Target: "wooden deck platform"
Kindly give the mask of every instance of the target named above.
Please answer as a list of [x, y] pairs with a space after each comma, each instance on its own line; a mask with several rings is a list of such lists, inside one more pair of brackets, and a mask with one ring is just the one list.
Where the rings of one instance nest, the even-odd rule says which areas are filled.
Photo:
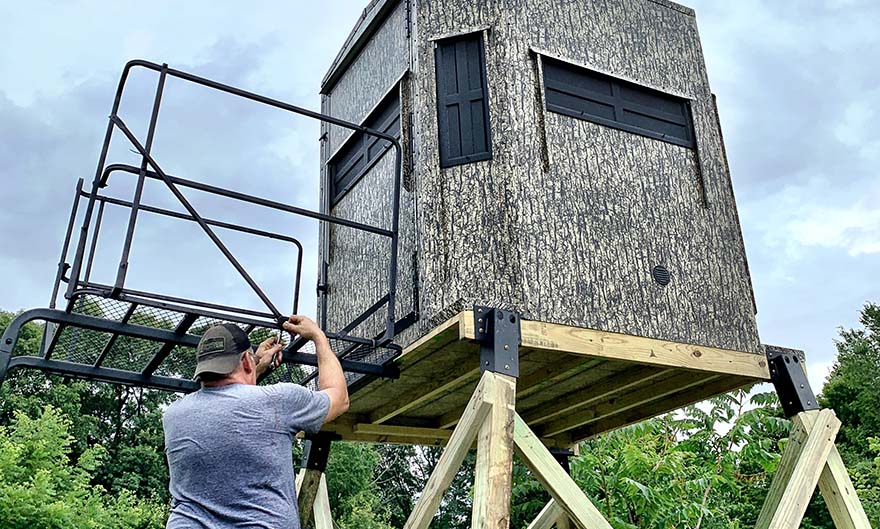
[[[757, 381], [770, 379], [764, 355], [683, 344], [554, 324], [522, 320], [521, 324], [520, 371], [516, 392], [516, 410], [548, 446], [566, 447], [589, 437], [679, 408]], [[436, 445], [445, 444], [479, 380], [479, 345], [474, 340], [473, 312], [464, 311], [444, 323], [405, 350], [395, 361], [401, 372], [399, 380], [375, 380], [354, 394], [349, 412], [324, 428], [347, 440]]]

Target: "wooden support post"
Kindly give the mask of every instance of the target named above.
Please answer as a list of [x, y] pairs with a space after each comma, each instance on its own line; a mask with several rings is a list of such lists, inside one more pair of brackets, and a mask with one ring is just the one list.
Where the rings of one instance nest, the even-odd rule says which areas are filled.
[[[825, 465], [841, 423], [830, 409], [799, 412], [790, 436], [790, 440], [781, 460], [756, 525], [756, 529], [786, 529], [795, 528], [799, 526]], [[806, 427], [810, 420], [803, 417], [814, 413], [816, 417], [812, 428]]]
[[[871, 529], [870, 523], [860, 501], [836, 446], [832, 446], [818, 482], [819, 489], [828, 508], [837, 529]], [[814, 429], [817, 416], [817, 412], [805, 412], [794, 417], [793, 422], [796, 427], [800, 426], [809, 432]]]
[[545, 487], [554, 499], [576, 525], [582, 529], [611, 529], [611, 526], [603, 516], [568, 474], [563, 469], [544, 445], [518, 414], [515, 414], [514, 440], [516, 451], [535, 476]]
[[325, 434], [319, 434], [306, 441], [302, 461], [302, 468], [296, 479], [297, 501], [298, 510], [300, 517], [300, 526], [304, 529], [310, 525], [313, 517], [316, 498], [319, 494], [320, 485], [324, 480], [324, 472], [328, 460], [332, 436]]
[[302, 468], [297, 476], [296, 482], [298, 510], [300, 517], [300, 526], [304, 529], [311, 523], [315, 502], [323, 476], [322, 472], [317, 470]]
[[449, 441], [405, 525], [403, 529], [426, 529], [440, 504], [443, 494], [448, 488], [478, 433], [482, 424], [492, 408], [491, 396], [495, 394], [497, 380], [493, 373], [485, 372], [482, 376], [461, 418], [453, 432]]
[[513, 419], [515, 407], [516, 378], [492, 372], [487, 372], [482, 376], [494, 379], [493, 392], [487, 395], [492, 403], [492, 408], [479, 430], [474, 485], [474, 497], [472, 515], [472, 529], [508, 529], [510, 520], [510, 509], [512, 481], [513, 433]]
[[314, 529], [334, 529], [330, 508], [329, 497], [325, 477], [322, 473], [320, 480], [318, 489], [314, 504], [313, 514], [314, 518]]
[[533, 521], [529, 525], [526, 529], [550, 529], [554, 524], [558, 524], [558, 520], [563, 518], [568, 521], [567, 515], [565, 512], [554, 499], [551, 499], [539, 513]]

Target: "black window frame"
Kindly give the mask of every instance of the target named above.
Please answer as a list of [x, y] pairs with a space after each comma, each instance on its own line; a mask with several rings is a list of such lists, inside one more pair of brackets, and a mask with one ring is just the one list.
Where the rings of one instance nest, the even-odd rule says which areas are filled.
[[[492, 159], [492, 137], [489, 116], [489, 104], [484, 35], [481, 31], [458, 35], [434, 41], [435, 53], [435, 74], [437, 103], [438, 143], [441, 168], [445, 168]], [[452, 92], [444, 74], [447, 70], [443, 55], [445, 50], [469, 41], [476, 41], [478, 49], [476, 55], [468, 58], [477, 60], [480, 73], [479, 77], [481, 86], [467, 92], [480, 92], [479, 97], [467, 96], [459, 90]], [[454, 131], [450, 124], [448, 118], [447, 108], [452, 105], [461, 105], [464, 101], [469, 104], [482, 100], [482, 129], [471, 128], [467, 135], [471, 138], [471, 149], [461, 149], [468, 153], [452, 156], [450, 142], [453, 132], [463, 144], [463, 131], [460, 106], [459, 113], [458, 131]], [[473, 139], [478, 131], [485, 142], [485, 148], [481, 150], [475, 148]], [[455, 82], [457, 86], [461, 83], [461, 66], [456, 62]], [[470, 117], [470, 106], [467, 110]], [[468, 69], [468, 63], [463, 68]], [[473, 126], [473, 119], [469, 120]]]
[[[550, 111], [696, 150], [696, 140], [690, 100], [682, 97], [644, 86], [554, 58], [542, 57], [542, 62], [545, 106]], [[657, 129], [646, 128], [624, 120], [633, 115], [662, 122], [683, 128], [684, 133], [680, 136], [667, 134]], [[648, 100], [660, 101], [664, 106], [677, 105], [677, 112], [670, 112], [660, 107], [641, 103], [624, 97], [624, 93], [634, 94]], [[575, 85], [564, 81], [565, 74], [556, 73], [563, 72], [572, 77], [581, 76], [581, 85]], [[600, 109], [614, 109], [612, 119], [590, 111]], [[607, 83], [611, 93], [603, 93], [590, 87]]]
[[[392, 146], [391, 142], [359, 131], [354, 131], [326, 162], [327, 172], [327, 181], [330, 207], [334, 206], [367, 174]], [[401, 136], [401, 108], [400, 85], [396, 84], [380, 101], [360, 125], [389, 134], [400, 140]]]

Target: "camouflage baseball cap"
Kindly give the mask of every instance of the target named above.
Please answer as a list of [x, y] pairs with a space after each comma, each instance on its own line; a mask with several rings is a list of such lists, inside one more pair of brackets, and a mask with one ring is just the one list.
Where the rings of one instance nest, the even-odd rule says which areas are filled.
[[252, 348], [249, 338], [240, 327], [230, 323], [210, 327], [202, 336], [196, 351], [197, 361], [195, 373], [195, 379], [204, 373], [229, 374], [235, 370], [240, 363], [240, 354]]

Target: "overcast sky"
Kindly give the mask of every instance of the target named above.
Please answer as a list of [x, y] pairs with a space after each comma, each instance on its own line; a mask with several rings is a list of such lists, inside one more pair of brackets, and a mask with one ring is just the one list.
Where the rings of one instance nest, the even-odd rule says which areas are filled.
[[[717, 96], [758, 306], [761, 341], [806, 349], [815, 388], [833, 362], [837, 326], [855, 327], [862, 304], [880, 299], [880, 178], [880, 140], [875, 123], [880, 119], [879, 3], [873, 0], [688, 0], [683, 3], [695, 7], [712, 88]], [[365, 5], [365, 0], [322, 2], [188, 2], [6, 1], [0, 2], [0, 216], [0, 307], [9, 310], [46, 306], [77, 177], [92, 178], [119, 72], [129, 58], [148, 59], [318, 110], [317, 91], [321, 78]], [[167, 172], [305, 206], [316, 206], [318, 173], [317, 124], [169, 81], [153, 154]], [[209, 261], [219, 256], [195, 227], [144, 217], [137, 229], [129, 286], [260, 307], [223, 263], [211, 269], [185, 264]], [[290, 305], [294, 251], [280, 244], [223, 235], [283, 311]], [[189, 193], [202, 214], [275, 230], [303, 223], [250, 208], [228, 209], [215, 199]], [[121, 116], [136, 133], [142, 134], [156, 79], [140, 72], [132, 77]], [[120, 247], [111, 244], [125, 221], [124, 211], [109, 211], [94, 279], [111, 282]], [[315, 254], [306, 251], [303, 312], [314, 310]], [[167, 191], [151, 183], [144, 194], [146, 203], [176, 208]], [[130, 196], [130, 177], [119, 174], [109, 187], [115, 196]], [[140, 160], [116, 141], [112, 161], [137, 164]], [[299, 235], [307, 249], [315, 247], [316, 229], [310, 224]]]

